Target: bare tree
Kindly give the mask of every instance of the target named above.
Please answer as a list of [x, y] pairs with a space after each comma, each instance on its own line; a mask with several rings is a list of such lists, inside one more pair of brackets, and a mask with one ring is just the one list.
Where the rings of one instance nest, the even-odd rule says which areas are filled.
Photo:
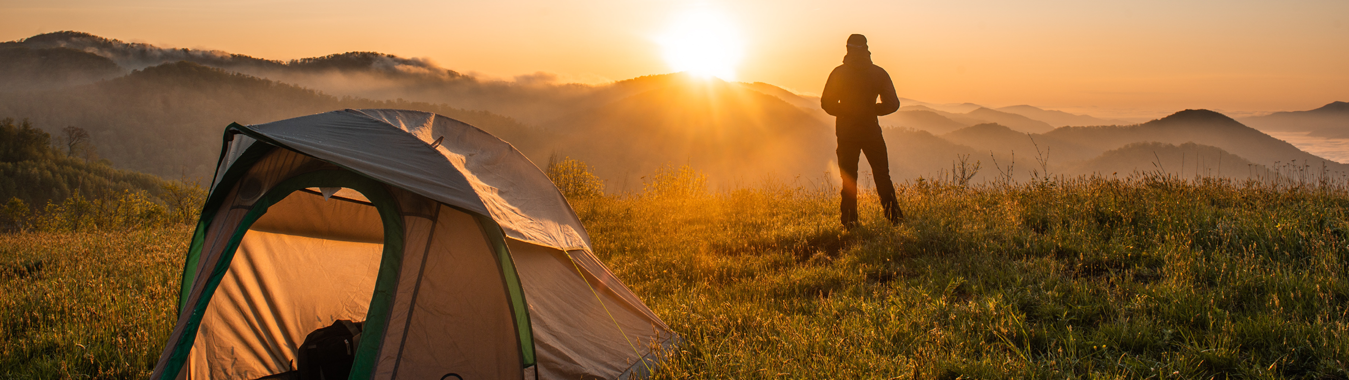
[[97, 162], [99, 161], [99, 157], [97, 151], [96, 146], [91, 143], [88, 143], [83, 146], [82, 150], [84, 159], [86, 163]]
[[87, 131], [81, 128], [71, 126], [67, 126], [62, 131], [64, 134], [64, 141], [68, 149], [68, 157], [73, 157], [74, 155], [75, 148], [81, 144], [87, 142], [90, 137]]

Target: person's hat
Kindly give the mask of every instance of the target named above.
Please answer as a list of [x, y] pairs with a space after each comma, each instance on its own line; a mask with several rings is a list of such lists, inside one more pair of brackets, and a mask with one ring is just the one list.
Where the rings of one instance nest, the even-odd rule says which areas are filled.
[[861, 47], [863, 48], [867, 47], [867, 40], [865, 36], [860, 34], [851, 34], [847, 40], [847, 45], [850, 47]]

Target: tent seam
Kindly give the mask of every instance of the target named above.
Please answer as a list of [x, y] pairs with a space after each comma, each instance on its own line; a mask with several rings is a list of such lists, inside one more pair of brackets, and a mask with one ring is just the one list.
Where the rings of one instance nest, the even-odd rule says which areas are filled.
[[[623, 330], [621, 326], [613, 315], [609, 310], [598, 293], [585, 276], [582, 270], [568, 251], [563, 251], [568, 257], [577, 271], [583, 282], [585, 282], [606, 313], [614, 323], [616, 327], [627, 343], [637, 356], [637, 359], [645, 364], [644, 356], [640, 351], [636, 349], [631, 340]], [[652, 372], [650, 366], [646, 365], [648, 372]]]
[[435, 232], [438, 225], [438, 218], [440, 211], [441, 205], [439, 203], [434, 211], [435, 217], [431, 219], [431, 223], [426, 244], [413, 291], [410, 297], [407, 315], [401, 340], [400, 339], [398, 353], [394, 360], [396, 360], [390, 376], [390, 380], [396, 378], [401, 362], [402, 355], [406, 345], [412, 319], [418, 294], [421, 287]]

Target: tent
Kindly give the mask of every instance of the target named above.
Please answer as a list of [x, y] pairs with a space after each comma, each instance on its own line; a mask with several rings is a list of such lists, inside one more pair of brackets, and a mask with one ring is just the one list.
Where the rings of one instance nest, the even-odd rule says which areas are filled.
[[397, 110], [349, 109], [254, 125], [232, 124], [226, 129], [221, 157], [184, 266], [177, 322], [155, 367], [153, 379], [254, 379], [286, 372], [294, 366], [297, 348], [309, 333], [340, 320], [364, 321], [350, 379], [478, 379], [625, 378], [647, 374], [679, 338], [593, 255], [588, 235], [565, 199], [542, 172], [510, 144], [465, 123], [430, 113]]

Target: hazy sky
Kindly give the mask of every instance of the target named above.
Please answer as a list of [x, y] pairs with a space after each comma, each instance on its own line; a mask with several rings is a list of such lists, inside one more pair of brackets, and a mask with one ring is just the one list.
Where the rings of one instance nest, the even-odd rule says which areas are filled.
[[45, 32], [76, 30], [111, 38], [171, 47], [212, 49], [282, 60], [353, 51], [377, 51], [401, 56], [427, 58], [446, 68], [504, 79], [537, 72], [551, 72], [568, 81], [598, 82], [673, 71], [659, 42], [681, 14], [698, 11], [716, 14], [744, 48], [734, 72], [737, 80], [769, 82], [803, 93], [818, 93], [830, 69], [840, 63], [848, 33], [867, 34], [875, 60], [890, 72], [901, 96], [931, 102], [972, 102], [990, 106], [1026, 104], [1106, 116], [1155, 116], [1186, 108], [1210, 108], [1233, 114], [1315, 108], [1335, 100], [1349, 101], [1349, 1], [1188, 1], [1184, 0], [1078, 1], [817, 1], [771, 0], [719, 1], [616, 0], [380, 1], [21, 0], [0, 0], [0, 40], [15, 40]]

